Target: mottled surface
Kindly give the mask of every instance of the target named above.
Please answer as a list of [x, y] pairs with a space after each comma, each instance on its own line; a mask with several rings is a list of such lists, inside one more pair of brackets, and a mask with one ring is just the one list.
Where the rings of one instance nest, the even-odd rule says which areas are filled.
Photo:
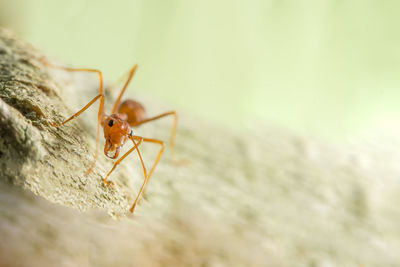
[[40, 59], [43, 55], [24, 42], [16, 39], [4, 29], [0, 33], [0, 164], [1, 168], [0, 173], [1, 180], [20, 185], [51, 201], [84, 210], [91, 208], [102, 208], [107, 210], [111, 213], [118, 214], [124, 213], [128, 204], [123, 194], [104, 187], [101, 183], [102, 172], [96, 171], [88, 177], [84, 175], [93, 155], [93, 149], [88, 149], [88, 137], [74, 121], [64, 127], [56, 128], [50, 125], [52, 121], [59, 121], [74, 113], [69, 108], [71, 102], [63, 103], [60, 96], [68, 92], [72, 84], [62, 79], [62, 73], [55, 72], [50, 74], [48, 69], [42, 65]]
[[[91, 207], [114, 204], [116, 199], [96, 198], [100, 203], [92, 203], [96, 192], [79, 186], [83, 181], [64, 176], [62, 182], [58, 173], [49, 173], [56, 169], [61, 172], [74, 165], [78, 172], [85, 171], [87, 159], [67, 162], [62, 158], [48, 156], [46, 162], [54, 161], [53, 166], [43, 167], [41, 178], [49, 188], [35, 191], [49, 200], [69, 198], [59, 206], [8, 183], [0, 183], [0, 266], [319, 266], [400, 266], [400, 210], [397, 206], [400, 184], [398, 163], [400, 155], [395, 148], [399, 145], [382, 135], [382, 140], [343, 147], [331, 145], [275, 128], [254, 129], [243, 135], [181, 115], [177, 139], [177, 159], [189, 161], [182, 165], [175, 164], [168, 149], [150, 181], [146, 199], [138, 206], [135, 214], [115, 220], [102, 211], [92, 211]], [[131, 201], [142, 180], [138, 159], [130, 156], [111, 179], [116, 182], [116, 189]], [[91, 84], [85, 80], [93, 78], [65, 74], [62, 80], [69, 81], [68, 94], [62, 95], [74, 110], [91, 97], [76, 98], [82, 89], [78, 83]], [[142, 135], [168, 140], [171, 121], [165, 120], [152, 125], [143, 126], [136, 131]], [[95, 115], [93, 110], [76, 122], [89, 133], [86, 139], [93, 143]], [[102, 191], [100, 177], [111, 165], [103, 162], [97, 166], [98, 173], [86, 181]], [[75, 123], [59, 130], [44, 126], [49, 135], [71, 131], [83, 134]], [[89, 151], [84, 142], [78, 146], [74, 141], [59, 146], [65, 153], [73, 149]], [[148, 165], [155, 156], [157, 147], [143, 145], [143, 154]], [[87, 202], [69, 196], [65, 191], [78, 196], [87, 195]], [[65, 206], [76, 206], [82, 204], [83, 213]], [[163, 111], [149, 106], [149, 115]], [[25, 175], [22, 185], [34, 178]], [[39, 140], [38, 152], [44, 147], [45, 143]], [[61, 110], [62, 114], [71, 114], [70, 110]], [[37, 128], [31, 135], [42, 131]], [[46, 195], [51, 190], [55, 192], [50, 196]], [[107, 190], [107, 194], [118, 194]], [[28, 158], [37, 157], [32, 153]], [[6, 180], [17, 179], [12, 176]]]

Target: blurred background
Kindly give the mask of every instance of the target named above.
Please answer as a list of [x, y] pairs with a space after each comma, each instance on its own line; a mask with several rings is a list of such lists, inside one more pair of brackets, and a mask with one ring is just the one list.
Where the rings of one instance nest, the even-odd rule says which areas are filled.
[[[400, 266], [400, 211], [396, 205], [400, 200], [400, 74], [400, 1], [344, 0], [221, 0], [217, 1], [157, 0], [0, 0], [0, 26], [11, 29], [53, 59], [70, 66], [102, 69], [107, 84], [113, 84], [137, 62], [139, 67], [127, 94], [163, 104], [197, 121], [181, 124], [177, 145], [179, 158], [189, 159], [189, 164], [180, 166], [164, 160], [160, 161], [149, 189], [149, 201], [144, 201], [133, 218], [116, 223], [97, 214], [82, 213], [40, 200], [34, 201], [16, 189], [0, 184], [0, 237], [0, 266], [2, 258], [29, 263], [13, 266], [87, 266], [83, 264], [69, 264], [71, 259], [97, 266], [131, 266], [132, 259], [140, 266], [265, 266], [266, 261], [272, 266]], [[116, 181], [121, 181], [121, 190], [139, 188], [142, 180], [130, 178], [141, 168], [124, 162], [114, 175]], [[75, 201], [68, 182], [62, 181], [62, 187], [48, 192], [62, 192]], [[31, 258], [43, 261], [48, 264], [31, 264]], [[237, 133], [255, 132], [237, 139]], [[71, 184], [81, 187], [72, 176]], [[154, 114], [151, 105], [146, 105], [150, 114]]]
[[0, 0], [0, 26], [10, 28], [52, 57], [72, 66], [98, 68], [104, 71], [105, 79], [110, 83], [117, 79], [135, 63], [139, 63], [140, 68], [130, 89], [130, 94], [139, 93], [163, 102], [181, 112], [188, 112], [204, 120], [243, 131], [248, 126], [279, 125], [307, 135], [312, 135], [338, 142], [354, 139], [379, 126], [400, 122], [400, 75], [400, 35], [398, 31], [400, 1], [327, 0], [323, 1], [308, 1], [296, 0], [288, 1], [268, 0], [250, 1], [120, 0], [109, 1], [83, 0], [60, 1], [56, 0]]

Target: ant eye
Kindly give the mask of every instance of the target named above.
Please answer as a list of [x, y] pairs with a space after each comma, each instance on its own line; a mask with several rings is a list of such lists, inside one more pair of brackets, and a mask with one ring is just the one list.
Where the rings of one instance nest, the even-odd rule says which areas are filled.
[[108, 127], [109, 125], [110, 127], [114, 125], [114, 121], [112, 120], [111, 119], [108, 123]]

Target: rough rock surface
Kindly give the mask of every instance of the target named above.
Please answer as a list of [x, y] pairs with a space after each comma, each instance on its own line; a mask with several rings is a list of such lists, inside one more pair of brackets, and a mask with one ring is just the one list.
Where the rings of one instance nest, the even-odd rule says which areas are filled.
[[[111, 165], [101, 156], [94, 173], [87, 178], [83, 176], [92, 156], [94, 135], [95, 108], [81, 118], [59, 129], [50, 126], [49, 121], [65, 118], [96, 94], [96, 77], [45, 69], [38, 60], [42, 55], [30, 46], [2, 31], [0, 37], [0, 162], [1, 166], [0, 201], [0, 266], [359, 266], [400, 266], [400, 210], [396, 205], [399, 201], [400, 182], [398, 165], [400, 154], [391, 146], [364, 144], [350, 148], [331, 145], [296, 135], [282, 129], [254, 130], [244, 135], [180, 115], [177, 140], [177, 157], [189, 161], [186, 165], [175, 165], [166, 151], [149, 184], [147, 199], [138, 206], [134, 216], [123, 217], [142, 180], [137, 158], [132, 157], [122, 164], [112, 179], [117, 183], [114, 191], [101, 185], [101, 177]], [[168, 140], [170, 121], [163, 121], [138, 129], [139, 134]], [[146, 162], [150, 162], [156, 151], [144, 146], [143, 151]], [[103, 211], [120, 216], [118, 221]]]
[[[0, 149], [1, 179], [12, 183], [20, 185], [51, 201], [85, 210], [89, 208], [104, 208], [113, 213], [120, 214], [128, 207], [127, 201], [123, 195], [116, 190], [111, 190], [101, 185], [100, 181], [103, 174], [97, 171], [85, 178], [85, 170], [90, 164], [94, 151], [88, 147], [88, 137], [75, 122], [70, 123], [64, 127], [56, 128], [49, 124], [54, 121], [59, 121], [74, 113], [68, 107], [68, 102], [63, 102], [62, 95], [69, 93], [72, 86], [62, 79], [62, 73], [50, 70], [41, 63], [43, 56], [31, 46], [17, 39], [3, 29], [0, 33]], [[83, 96], [75, 91], [74, 96], [78, 98]]]

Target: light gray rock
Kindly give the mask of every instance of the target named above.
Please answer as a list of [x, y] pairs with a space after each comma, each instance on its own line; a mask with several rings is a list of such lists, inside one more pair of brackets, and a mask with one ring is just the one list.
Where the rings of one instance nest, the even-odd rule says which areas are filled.
[[1, 180], [22, 186], [43, 197], [53, 202], [85, 210], [92, 208], [103, 208], [114, 214], [123, 214], [128, 206], [126, 198], [117, 190], [111, 190], [101, 185], [102, 173], [96, 170], [86, 178], [84, 174], [90, 163], [93, 155], [93, 150], [87, 146], [89, 136], [73, 121], [64, 127], [55, 128], [50, 123], [54, 121], [60, 121], [74, 112], [67, 108], [70, 102], [62, 102], [62, 93], [72, 93], [77, 98], [84, 98], [85, 90], [81, 93], [70, 91], [74, 84], [62, 80], [63, 74], [49, 69], [41, 63], [42, 55], [28, 44], [16, 38], [4, 29], [0, 33], [0, 150]]

